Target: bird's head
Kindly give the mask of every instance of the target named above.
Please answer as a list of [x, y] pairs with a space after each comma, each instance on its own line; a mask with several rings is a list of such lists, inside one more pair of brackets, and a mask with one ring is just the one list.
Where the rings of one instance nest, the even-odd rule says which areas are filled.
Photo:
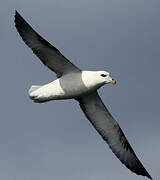
[[96, 87], [98, 88], [106, 84], [111, 83], [115, 85], [116, 83], [116, 81], [110, 77], [110, 76], [109, 72], [103, 71], [83, 71], [82, 73], [82, 77], [84, 84], [88, 87]]
[[105, 84], [112, 83], [114, 86], [116, 84], [116, 80], [114, 80], [114, 79], [110, 77], [110, 73], [105, 71], [97, 71], [97, 76], [100, 82], [104, 83]]

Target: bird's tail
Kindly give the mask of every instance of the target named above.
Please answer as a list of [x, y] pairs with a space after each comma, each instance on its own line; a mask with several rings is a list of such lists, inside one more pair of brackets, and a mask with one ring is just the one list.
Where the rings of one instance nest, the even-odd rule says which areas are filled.
[[39, 89], [43, 86], [38, 86], [35, 85], [31, 86], [31, 87], [28, 92], [29, 94], [30, 99], [31, 99], [36, 103], [43, 103], [49, 100], [47, 99], [46, 98], [41, 91], [38, 91], [38, 89]]
[[34, 85], [30, 87], [29, 92], [28, 90], [29, 95], [33, 92], [41, 87], [42, 86], [38, 86]]

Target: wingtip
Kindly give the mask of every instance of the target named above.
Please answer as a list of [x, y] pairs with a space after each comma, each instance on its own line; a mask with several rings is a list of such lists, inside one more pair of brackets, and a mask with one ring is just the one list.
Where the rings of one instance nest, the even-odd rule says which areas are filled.
[[16, 18], [16, 17], [21, 16], [17, 10], [15, 8], [15, 20]]
[[17, 10], [15, 8], [15, 17], [19, 14]]
[[18, 32], [20, 33], [21, 31], [22, 25], [24, 25], [25, 20], [23, 18], [16, 9], [15, 12], [14, 20], [15, 26]]
[[14, 21], [16, 25], [16, 21], [18, 15], [19, 16], [20, 15], [16, 9], [15, 10]]
[[149, 173], [146, 171], [144, 175], [145, 176], [152, 180], [153, 180]]
[[149, 175], [145, 176], [152, 180], [154, 179], [148, 174]]
[[145, 176], [150, 179], [153, 180], [152, 178], [145, 168], [143, 166], [144, 170], [142, 174], [138, 174], [144, 176]]

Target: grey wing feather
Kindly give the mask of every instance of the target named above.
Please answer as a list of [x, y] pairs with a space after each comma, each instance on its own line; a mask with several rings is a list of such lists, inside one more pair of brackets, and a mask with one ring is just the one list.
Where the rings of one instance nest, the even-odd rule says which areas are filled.
[[24, 41], [32, 50], [34, 54], [36, 54], [38, 57], [43, 63], [45, 65], [57, 74], [58, 77], [62, 76], [62, 75], [67, 73], [80, 71], [81, 70], [74, 65], [60, 53], [60, 51], [53, 46], [38, 34], [22, 17], [16, 10], [15, 17], [15, 25], [17, 29], [17, 30]]
[[97, 92], [93, 93], [85, 96], [78, 99], [80, 106], [87, 117], [92, 124], [105, 141], [107, 142], [113, 152], [122, 163], [129, 169], [133, 172], [139, 175], [147, 176], [148, 178], [152, 179], [151, 177], [137, 157], [136, 155], [118, 124], [109, 112], [103, 103]]

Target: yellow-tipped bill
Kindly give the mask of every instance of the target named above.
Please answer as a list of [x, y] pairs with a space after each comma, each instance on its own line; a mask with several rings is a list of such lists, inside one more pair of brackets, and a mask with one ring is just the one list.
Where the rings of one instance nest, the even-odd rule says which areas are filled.
[[116, 80], [112, 79], [111, 83], [114, 85], [116, 84]]

